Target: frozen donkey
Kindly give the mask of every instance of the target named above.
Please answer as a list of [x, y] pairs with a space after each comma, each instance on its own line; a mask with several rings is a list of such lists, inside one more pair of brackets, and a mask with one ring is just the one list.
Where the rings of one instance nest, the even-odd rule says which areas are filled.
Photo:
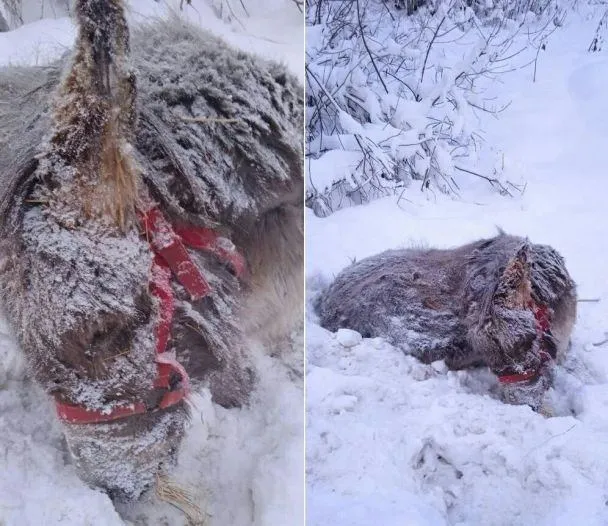
[[384, 337], [395, 346], [427, 363], [443, 359], [450, 370], [485, 365], [497, 375], [506, 401], [539, 409], [543, 395], [550, 383], [551, 364], [562, 359], [568, 348], [576, 314], [576, 297], [575, 286], [565, 267], [564, 259], [551, 247], [537, 244], [501, 232], [497, 237], [446, 250], [428, 250], [408, 249], [388, 251], [357, 262], [343, 271], [319, 299], [318, 309], [322, 326], [333, 331], [343, 327], [356, 330], [366, 337]]
[[208, 385], [215, 401], [227, 407], [243, 405], [255, 384], [256, 375], [248, 358], [246, 340], [255, 337], [274, 345], [291, 332], [302, 301], [302, 159], [303, 95], [301, 86], [283, 67], [228, 47], [224, 42], [177, 19], [136, 28], [131, 39], [122, 0], [76, 0], [76, 14], [79, 30], [74, 52], [48, 67], [0, 69], [0, 293], [3, 306], [35, 378], [54, 399], [71, 451], [84, 479], [119, 497], [138, 497], [175, 456], [188, 415], [186, 400], [192, 386]]

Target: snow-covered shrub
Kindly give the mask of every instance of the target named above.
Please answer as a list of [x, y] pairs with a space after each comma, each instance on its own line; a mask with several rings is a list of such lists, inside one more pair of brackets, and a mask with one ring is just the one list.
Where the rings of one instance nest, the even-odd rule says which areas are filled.
[[593, 52], [597, 52], [601, 51], [604, 43], [604, 39], [606, 32], [608, 28], [608, 9], [606, 9], [601, 17], [597, 27], [593, 38], [589, 46], [588, 51]]
[[217, 17], [222, 20], [228, 22], [237, 21], [243, 17], [247, 17], [254, 14], [258, 16], [262, 14], [272, 16], [278, 10], [287, 6], [292, 7], [302, 13], [304, 8], [304, 0], [206, 0], [207, 4], [213, 9]]
[[326, 215], [344, 206], [361, 203], [411, 187], [460, 195], [459, 181], [463, 176], [483, 179], [505, 195], [517, 189], [504, 179], [498, 159], [489, 155], [491, 148], [482, 141], [476, 121], [477, 112], [498, 113], [508, 101], [497, 101], [483, 95], [496, 76], [533, 60], [548, 34], [561, 23], [562, 11], [555, 0], [497, 0], [406, 0], [400, 3], [378, 0], [312, 0], [308, 3], [306, 70], [307, 92], [307, 203], [317, 215]]
[[0, 0], [0, 31], [7, 31], [19, 23], [21, 15], [21, 9], [20, 0]]

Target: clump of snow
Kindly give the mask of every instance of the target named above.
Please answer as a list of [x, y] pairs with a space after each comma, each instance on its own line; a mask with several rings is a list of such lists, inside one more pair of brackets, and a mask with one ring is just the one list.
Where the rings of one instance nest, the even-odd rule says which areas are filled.
[[440, 374], [445, 374], [448, 372], [448, 368], [443, 360], [440, 360], [433, 362], [430, 364], [434, 371]]
[[353, 347], [359, 344], [362, 340], [362, 336], [356, 331], [348, 329], [339, 329], [336, 333], [336, 338], [339, 343], [344, 347], [348, 348]]
[[[191, 399], [192, 422], [181, 448], [178, 464], [172, 475], [182, 486], [194, 492], [197, 501], [210, 525], [239, 525], [272, 526], [286, 524], [302, 524], [304, 513], [304, 498], [303, 475], [304, 471], [303, 394], [301, 372], [295, 373], [277, 359], [267, 356], [264, 350], [254, 345], [250, 349], [255, 365], [263, 373], [249, 408], [227, 410], [212, 403], [209, 391], [205, 390]], [[172, 524], [181, 525], [184, 517], [173, 514], [156, 503], [152, 505], [144, 500], [120, 511], [128, 518], [134, 521], [139, 517], [172, 517]], [[292, 348], [281, 349], [283, 353], [295, 355], [300, 368], [303, 338], [297, 337]]]
[[[514, 103], [496, 120], [481, 116], [488, 143], [503, 145], [506, 162], [524, 172], [528, 185], [520, 200], [504, 199], [485, 188], [459, 202], [438, 194], [432, 200], [413, 192], [398, 203], [390, 196], [359, 207], [344, 208], [324, 219], [307, 210], [307, 295], [309, 302], [307, 329], [307, 431], [308, 517], [310, 526], [368, 524], [539, 526], [581, 524], [598, 526], [608, 524], [608, 439], [608, 342], [608, 287], [603, 262], [608, 256], [608, 241], [605, 234], [608, 181], [605, 174], [605, 147], [608, 129], [598, 116], [608, 112], [604, 86], [608, 83], [608, 61], [605, 54], [586, 52], [599, 18], [572, 16], [567, 25], [555, 33], [538, 60], [535, 84], [530, 70], [517, 70], [503, 77], [502, 92], [509, 94]], [[577, 284], [579, 298], [597, 300], [580, 302], [568, 360], [556, 368], [555, 382], [549, 392], [549, 418], [524, 407], [502, 404], [496, 397], [497, 380], [486, 368], [448, 372], [440, 361], [426, 366], [388, 344], [364, 338], [357, 346], [346, 350], [331, 333], [320, 327], [312, 308], [316, 297], [342, 268], [357, 260], [393, 247], [415, 246], [452, 247], [495, 234], [497, 225], [509, 233], [553, 246], [565, 257], [567, 267]]]
[[0, 523], [7, 526], [19, 525], [30, 526], [42, 524], [54, 525], [65, 524], [85, 524], [91, 521], [102, 526], [120, 526], [124, 524], [107, 496], [86, 486], [79, 478], [67, 459], [61, 427], [54, 416], [54, 408], [44, 393], [26, 377], [24, 363], [4, 322], [0, 320], [0, 443], [3, 453], [0, 457]]

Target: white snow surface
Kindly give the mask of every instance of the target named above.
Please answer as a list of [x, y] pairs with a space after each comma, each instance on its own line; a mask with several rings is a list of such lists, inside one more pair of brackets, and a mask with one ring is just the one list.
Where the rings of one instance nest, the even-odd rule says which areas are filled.
[[[481, 189], [459, 201], [410, 189], [401, 197], [387, 197], [366, 205], [343, 209], [324, 219], [307, 210], [307, 513], [309, 526], [355, 526], [373, 524], [385, 526], [556, 526], [576, 524], [592, 526], [608, 525], [608, 283], [604, 264], [608, 255], [607, 221], [608, 105], [608, 53], [586, 53], [597, 23], [574, 14], [540, 54], [536, 82], [532, 84], [532, 68], [503, 75], [501, 89], [514, 103], [497, 120], [480, 116], [479, 124], [489, 142], [504, 150], [506, 169], [528, 181], [524, 196], [510, 199]], [[358, 340], [351, 335], [333, 334], [320, 327], [311, 306], [316, 296], [347, 264], [387, 249], [417, 245], [447, 248], [497, 234], [496, 225], [511, 234], [527, 236], [534, 242], [553, 245], [565, 258], [568, 269], [578, 285], [579, 298], [600, 300], [580, 303], [569, 358], [560, 368], [549, 398], [552, 417], [545, 417], [524, 406], [508, 406], [490, 395], [496, 381], [487, 370], [448, 372], [442, 361], [426, 366], [377, 338]]]
[[[226, 410], [212, 403], [206, 390], [193, 398], [192, 422], [181, 450], [176, 470], [172, 474], [175, 481], [189, 490], [206, 516], [205, 525], [271, 526], [300, 525], [304, 519], [304, 463], [303, 387], [301, 379], [303, 341], [301, 331], [279, 357], [269, 357], [264, 349], [254, 346], [250, 349], [259, 368], [260, 384], [249, 408]], [[5, 322], [0, 317], [0, 526], [63, 526], [182, 525], [187, 523], [181, 512], [149, 496], [139, 503], [120, 509], [123, 519], [104, 492], [87, 487], [77, 476], [72, 466], [50, 401], [40, 389], [28, 380], [22, 358]], [[230, 23], [220, 21], [206, 0], [193, 0], [192, 7], [185, 8], [185, 16], [243, 49], [283, 62], [302, 80], [303, 76], [303, 16], [290, 0], [268, 0], [242, 3], [250, 6], [248, 17], [234, 5], [235, 17]], [[68, 17], [34, 21], [13, 31], [0, 34], [0, 65], [42, 65], [65, 51], [73, 42], [75, 30]], [[130, 17], [135, 21], [163, 15], [179, 6], [179, 0], [159, 3], [149, 0], [132, 0], [129, 4]]]

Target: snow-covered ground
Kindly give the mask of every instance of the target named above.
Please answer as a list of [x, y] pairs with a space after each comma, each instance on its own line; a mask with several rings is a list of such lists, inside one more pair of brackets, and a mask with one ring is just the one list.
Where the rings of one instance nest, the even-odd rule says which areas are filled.
[[[413, 188], [400, 199], [389, 197], [361, 206], [343, 209], [323, 220], [307, 212], [307, 288], [309, 307], [307, 325], [307, 513], [309, 526], [362, 526], [372, 524], [387, 526], [511, 526], [608, 525], [608, 280], [606, 276], [608, 205], [608, 96], [608, 53], [586, 53], [597, 23], [573, 14], [540, 54], [536, 83], [532, 83], [532, 69], [519, 70], [502, 77], [501, 92], [514, 102], [496, 121], [481, 115], [487, 141], [504, 149], [507, 171], [528, 181], [524, 196], [514, 199], [501, 197], [476, 183], [460, 202], [441, 195], [423, 195]], [[496, 381], [487, 371], [447, 372], [441, 362], [426, 366], [378, 339], [362, 339], [351, 333], [332, 334], [320, 327], [310, 305], [321, 288], [354, 259], [360, 259], [386, 249], [417, 244], [446, 248], [495, 234], [498, 225], [508, 233], [530, 237], [532, 241], [552, 245], [561, 252], [578, 287], [579, 297], [600, 302], [580, 302], [570, 358], [559, 370], [550, 401], [553, 417], [547, 418], [523, 406], [506, 406], [491, 395]]]
[[[188, 488], [206, 515], [206, 525], [283, 526], [302, 524], [304, 515], [303, 460], [303, 434], [302, 337], [299, 333], [281, 358], [271, 358], [260, 349], [252, 349], [260, 369], [260, 385], [250, 408], [226, 410], [211, 403], [205, 391], [195, 398], [192, 424], [182, 448], [174, 478], [182, 486]], [[117, 526], [125, 524], [106, 495], [83, 484], [71, 466], [53, 408], [45, 395], [26, 378], [24, 365], [6, 324], [0, 318], [0, 526], [43, 526], [65, 525]], [[252, 7], [249, 18], [240, 11], [230, 25], [220, 22], [204, 0], [193, 0], [193, 6], [185, 9], [187, 16], [235, 45], [284, 62], [302, 79], [303, 75], [303, 18], [295, 6], [287, 0], [268, 0], [242, 3]], [[42, 64], [71, 46], [75, 32], [68, 18], [37, 20], [9, 33], [0, 33], [0, 64]], [[139, 525], [185, 525], [184, 515], [165, 504], [150, 499], [120, 511], [131, 523]], [[148, 0], [135, 0], [130, 3], [131, 17], [141, 20], [166, 13], [167, 5]]]

